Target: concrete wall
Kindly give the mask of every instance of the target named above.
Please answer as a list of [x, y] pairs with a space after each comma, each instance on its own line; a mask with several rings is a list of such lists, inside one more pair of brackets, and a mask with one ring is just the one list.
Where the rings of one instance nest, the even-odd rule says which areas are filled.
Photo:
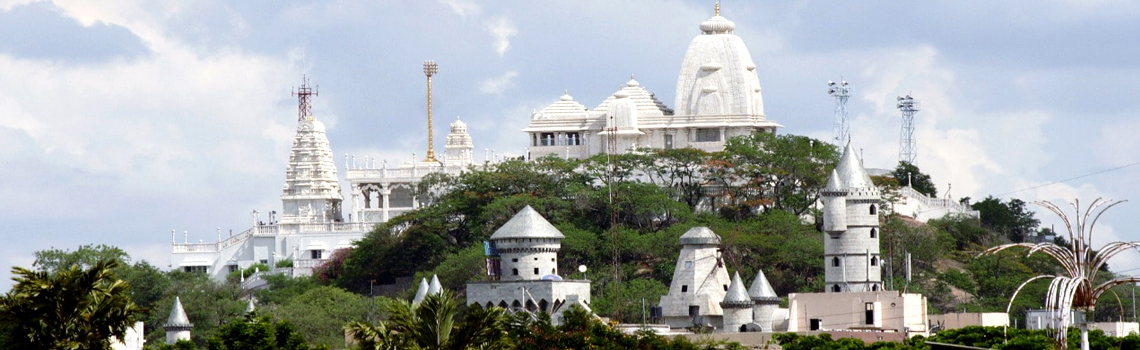
[[[795, 332], [810, 331], [813, 318], [822, 321], [822, 330], [848, 330], [852, 329], [903, 332], [913, 335], [926, 335], [929, 324], [926, 313], [926, 298], [918, 294], [903, 294], [897, 291], [826, 293], [798, 293], [789, 295], [790, 305], [789, 312], [788, 331]], [[867, 313], [868, 303], [872, 307], [871, 322], [867, 322]]]
[[1095, 322], [1093, 323], [1088, 323], [1090, 330], [1102, 330], [1106, 335], [1114, 337], [1123, 337], [1132, 334], [1140, 334], [1140, 323], [1134, 322]]
[[994, 312], [992, 313], [952, 313], [937, 315], [929, 315], [930, 325], [942, 325], [943, 329], [956, 329], [971, 326], [1010, 326], [1009, 314], [1002, 312]]
[[544, 311], [549, 313], [565, 302], [568, 296], [575, 295], [585, 304], [590, 305], [590, 280], [573, 280], [553, 281], [546, 280], [542, 281], [509, 281], [487, 282], [472, 282], [467, 284], [467, 304], [473, 304], [502, 306], [508, 309], [520, 307], [533, 311], [538, 310]]

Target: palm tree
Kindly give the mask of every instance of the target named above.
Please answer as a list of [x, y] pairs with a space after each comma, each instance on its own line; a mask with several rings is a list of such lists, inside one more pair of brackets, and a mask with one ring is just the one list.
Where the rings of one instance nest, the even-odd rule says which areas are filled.
[[122, 338], [126, 329], [144, 312], [128, 296], [129, 284], [115, 277], [111, 270], [119, 265], [113, 260], [105, 260], [97, 263], [88, 270], [76, 265], [56, 272], [34, 271], [18, 267], [13, 268], [14, 281], [18, 282], [10, 292], [0, 298], [0, 321], [12, 328], [11, 347], [26, 349], [107, 349], [112, 336]]
[[[1087, 315], [1092, 315], [1097, 301], [1106, 291], [1117, 285], [1140, 281], [1140, 278], [1131, 276], [1115, 278], [1094, 286], [1097, 275], [1105, 265], [1109, 259], [1122, 252], [1140, 247], [1140, 241], [1108, 243], [1098, 250], [1091, 249], [1092, 231], [1099, 217], [1108, 209], [1125, 201], [1114, 201], [1098, 198], [1082, 212], [1078, 201], [1071, 203], [1076, 215], [1071, 219], [1056, 205], [1047, 201], [1034, 202], [1058, 215], [1063, 220], [1068, 233], [1070, 246], [1066, 247], [1051, 243], [1021, 243], [1001, 245], [986, 250], [981, 255], [995, 254], [1001, 251], [1012, 248], [1027, 248], [1029, 254], [1040, 252], [1050, 257], [1061, 266], [1063, 272], [1056, 275], [1040, 275], [1031, 278], [1022, 283], [1011, 297], [1010, 304], [1024, 285], [1038, 279], [1051, 279], [1046, 296], [1045, 309], [1060, 311], [1060, 315], [1066, 315], [1068, 310], [1082, 311]], [[1078, 325], [1081, 333], [1081, 350], [1089, 350], [1087, 321]], [[1061, 330], [1054, 334], [1060, 348], [1067, 348], [1067, 331]]]
[[389, 318], [376, 325], [357, 322], [345, 327], [364, 349], [381, 350], [404, 348], [432, 350], [456, 350], [489, 348], [504, 342], [505, 311], [498, 307], [484, 308], [475, 304], [469, 308], [461, 321], [457, 322], [456, 317], [459, 303], [449, 292], [445, 291], [439, 294], [430, 295], [417, 305], [406, 301], [395, 301], [387, 307]]

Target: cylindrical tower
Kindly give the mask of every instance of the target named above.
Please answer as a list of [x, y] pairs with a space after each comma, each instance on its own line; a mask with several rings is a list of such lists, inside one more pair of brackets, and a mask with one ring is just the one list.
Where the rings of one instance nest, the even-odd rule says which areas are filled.
[[564, 237], [559, 231], [532, 208], [528, 205], [517, 213], [514, 217], [496, 231], [490, 238], [500, 258], [501, 281], [538, 280], [547, 275], [557, 275], [557, 253], [560, 248], [560, 242]]
[[193, 325], [189, 321], [181, 303], [180, 298], [176, 296], [172, 309], [167, 321], [163, 326], [166, 332], [166, 343], [170, 346], [180, 340], [191, 340], [191, 332]]
[[827, 193], [831, 194], [845, 192], [845, 196], [825, 195], [824, 216], [825, 244], [825, 284], [828, 292], [857, 292], [882, 290], [879, 239], [879, 208], [881, 197], [878, 189], [872, 182], [857, 156], [852, 146], [848, 144], [840, 161], [833, 172], [825, 189], [821, 194]]
[[833, 234], [837, 234], [847, 230], [846, 201], [847, 191], [843, 189], [836, 171], [832, 170], [830, 179], [820, 193], [823, 204], [823, 230], [828, 233]]
[[752, 309], [754, 304], [747, 292], [738, 271], [734, 275], [723, 300], [720, 304], [723, 310], [723, 332], [740, 332], [745, 324], [749, 323], [753, 320]]
[[775, 311], [778, 307], [780, 301], [763, 272], [759, 270], [749, 290], [749, 296], [754, 304], [752, 308], [753, 318], [753, 322], [760, 326], [760, 331], [767, 332], [773, 331], [773, 316]]

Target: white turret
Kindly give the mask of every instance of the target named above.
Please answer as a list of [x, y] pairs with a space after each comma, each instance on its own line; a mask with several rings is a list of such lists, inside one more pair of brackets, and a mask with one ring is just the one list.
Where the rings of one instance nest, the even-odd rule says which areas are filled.
[[412, 301], [413, 304], [417, 304], [421, 302], [425, 299], [428, 294], [429, 284], [426, 278], [422, 278], [418, 288]]
[[166, 343], [171, 345], [180, 340], [190, 340], [193, 326], [190, 322], [184, 310], [179, 297], [176, 297], [167, 321], [163, 326], [166, 332]]
[[757, 324], [762, 332], [771, 332], [773, 329], [773, 315], [779, 304], [779, 298], [764, 274], [762, 270], [758, 270], [757, 275], [754, 279], [748, 293], [751, 300], [755, 303], [752, 310], [753, 314], [753, 322]]
[[557, 266], [557, 253], [560, 248], [560, 242], [565, 236], [529, 205], [521, 210], [511, 219], [491, 235], [490, 239], [500, 257], [500, 281], [540, 280], [545, 275], [558, 275]]
[[428, 296], [437, 295], [441, 294], [444, 291], [437, 275], [433, 275], [433, 276], [428, 288], [427, 293]]
[[309, 96], [314, 95], [308, 87], [306, 81], [297, 95], [301, 98], [300, 116], [288, 163], [282, 198], [283, 209], [281, 224], [338, 222], [342, 220], [341, 209], [342, 196], [333, 153], [325, 131], [325, 126], [310, 113]]
[[720, 304], [731, 282], [730, 277], [724, 267], [720, 252], [720, 237], [707, 227], [694, 227], [681, 236], [679, 240], [683, 247], [679, 255], [668, 294], [662, 297], [659, 303], [666, 323], [675, 328], [693, 327], [693, 321], [701, 321], [706, 324], [719, 325], [723, 312]]
[[723, 300], [720, 304], [723, 309], [723, 332], [738, 332], [742, 331], [743, 326], [753, 320], [753, 307], [754, 303], [750, 297], [738, 272], [733, 275], [732, 281], [726, 292]]
[[450, 125], [450, 132], [446, 138], [444, 164], [451, 166], [466, 166], [474, 163], [473, 158], [473, 150], [474, 148], [473, 141], [467, 130], [467, 125], [457, 117], [456, 121]]
[[861, 164], [856, 152], [849, 142], [839, 162], [821, 193], [824, 204], [825, 283], [828, 292], [849, 292], [876, 291], [882, 289], [879, 239], [879, 217], [880, 193]]

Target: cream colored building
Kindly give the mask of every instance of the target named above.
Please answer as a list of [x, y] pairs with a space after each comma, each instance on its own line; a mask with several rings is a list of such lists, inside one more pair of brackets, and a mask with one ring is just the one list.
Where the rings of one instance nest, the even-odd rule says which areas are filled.
[[566, 93], [556, 102], [532, 114], [529, 126], [522, 130], [529, 135], [529, 156], [535, 158], [551, 154], [568, 158], [583, 158], [604, 152], [612, 145], [618, 153], [635, 147], [672, 148], [690, 147], [710, 151], [722, 150], [728, 138], [760, 132], [774, 133], [781, 125], [766, 118], [756, 65], [742, 39], [734, 34], [735, 24], [719, 14], [719, 4], [715, 15], [700, 24], [700, 34], [693, 39], [682, 61], [676, 84], [675, 110], [668, 107], [632, 77], [619, 89], [593, 109], [589, 109]]
[[941, 329], [957, 329], [969, 326], [998, 327], [1010, 326], [1010, 319], [1008, 314], [1003, 312], [990, 312], [988, 313], [953, 313], [933, 315], [928, 316], [931, 327], [937, 326]]
[[873, 292], [817, 293], [799, 293], [789, 294], [789, 312], [787, 332], [802, 332], [820, 330], [861, 330], [905, 333], [909, 336], [918, 335], [928, 335], [927, 301], [925, 297], [919, 294], [902, 293], [898, 291], [879, 291]]

